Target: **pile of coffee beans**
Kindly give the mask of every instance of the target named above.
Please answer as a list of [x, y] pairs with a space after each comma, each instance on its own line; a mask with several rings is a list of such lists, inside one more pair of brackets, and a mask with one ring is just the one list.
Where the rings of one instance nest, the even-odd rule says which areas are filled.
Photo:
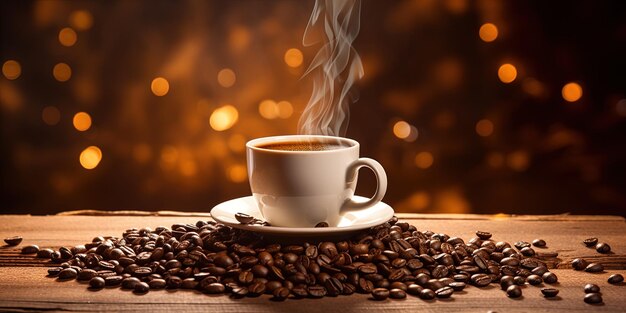
[[[345, 241], [283, 245], [267, 242], [257, 233], [237, 229], [210, 221], [199, 221], [195, 224], [174, 224], [171, 228], [163, 227], [125, 230], [121, 237], [97, 237], [88, 243], [70, 248], [62, 247], [57, 251], [30, 246], [24, 248], [23, 253], [36, 253], [37, 257], [48, 258], [60, 266], [48, 269], [49, 276], [64, 280], [87, 281], [90, 289], [98, 290], [108, 286], [117, 286], [142, 294], [157, 289], [195, 289], [210, 294], [226, 293], [233, 297], [254, 297], [269, 293], [274, 300], [305, 297], [316, 298], [363, 293], [375, 300], [406, 298], [407, 294], [424, 299], [449, 298], [469, 285], [484, 287], [498, 282], [506, 296], [514, 298], [522, 296], [522, 285], [556, 284], [558, 279], [531, 247], [531, 243], [520, 241], [512, 245], [506, 242], [493, 240], [491, 233], [480, 231], [468, 241], [445, 234], [417, 230], [415, 226], [399, 221], [395, 217], [388, 222], [364, 231]], [[542, 288], [541, 293], [546, 297], [555, 297], [559, 290], [554, 288]], [[255, 223], [248, 216], [242, 215], [237, 218], [249, 223]], [[536, 239], [533, 243], [536, 247], [544, 247], [546, 243]]]

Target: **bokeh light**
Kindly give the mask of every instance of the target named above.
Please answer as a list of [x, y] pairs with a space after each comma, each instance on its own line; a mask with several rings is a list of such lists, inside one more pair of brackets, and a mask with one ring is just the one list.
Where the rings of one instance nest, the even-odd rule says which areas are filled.
[[433, 155], [429, 152], [423, 151], [425, 152], [420, 152], [416, 155], [415, 160], [414, 160], [417, 167], [422, 169], [426, 169], [430, 167], [431, 167], [434, 162], [434, 159]]
[[53, 68], [53, 76], [56, 80], [60, 82], [64, 82], [68, 81], [71, 77], [72, 75], [72, 71], [69, 65], [65, 63], [57, 63]]
[[259, 110], [259, 114], [263, 117], [267, 119], [275, 119], [279, 114], [279, 110], [278, 106], [276, 102], [268, 99], [269, 100], [264, 100], [260, 102], [258, 110]]
[[235, 73], [232, 69], [226, 68], [219, 71], [217, 76], [217, 80], [221, 87], [227, 88], [231, 87], [235, 84], [236, 80], [236, 75]]
[[562, 95], [563, 99], [569, 102], [575, 102], [579, 100], [582, 96], [583, 94], [583, 90], [581, 86], [577, 83], [573, 82], [570, 82], [563, 86], [562, 91]]
[[13, 60], [7, 60], [7, 61], [3, 63], [2, 70], [3, 75], [8, 79], [10, 80], [14, 80], [18, 78], [21, 74], [21, 67], [19, 63], [17, 61]]
[[83, 168], [91, 170], [98, 166], [102, 158], [102, 153], [100, 149], [96, 146], [91, 146], [81, 151], [79, 159], [80, 163]]
[[234, 106], [230, 105], [225, 105], [213, 111], [210, 117], [209, 123], [212, 128], [217, 131], [224, 131], [230, 128], [237, 122], [239, 115], [238, 110]]
[[489, 167], [496, 169], [497, 168], [501, 168], [504, 164], [505, 160], [503, 154], [498, 152], [492, 152], [487, 155], [486, 160], [487, 163]]
[[59, 42], [64, 46], [69, 47], [73, 46], [77, 41], [77, 36], [76, 32], [71, 28], [67, 27], [60, 30], [58, 37]]
[[147, 144], [143, 143], [142, 143], [135, 145], [133, 148], [132, 154], [134, 159], [139, 163], [146, 163], [152, 156], [152, 151], [151, 147]]
[[192, 177], [196, 175], [197, 171], [197, 167], [196, 163], [192, 160], [183, 160], [180, 164], [180, 173], [184, 176], [188, 177]]
[[290, 67], [295, 68], [300, 67], [303, 62], [303, 55], [302, 53], [299, 49], [293, 48], [286, 51], [284, 56], [284, 60], [286, 64]]
[[154, 95], [161, 97], [161, 96], [165, 96], [169, 91], [169, 83], [165, 78], [161, 77], [157, 77], [152, 80], [151, 85], [151, 90]]
[[617, 114], [623, 117], [626, 117], [626, 99], [621, 99], [616, 103], [616, 107], [615, 107]]
[[402, 139], [404, 139], [410, 136], [411, 132], [411, 125], [404, 121], [397, 121], [393, 126], [393, 132], [396, 137]]
[[498, 35], [498, 29], [496, 25], [492, 23], [485, 23], [480, 27], [479, 32], [479, 37], [485, 42], [492, 42], [497, 39]]
[[91, 126], [92, 121], [91, 117], [88, 113], [84, 112], [79, 112], [74, 115], [73, 120], [73, 125], [77, 131], [84, 131], [88, 130]]
[[78, 10], [73, 12], [72, 12], [69, 19], [71, 25], [78, 30], [83, 30], [81, 31], [87, 30], [91, 28], [93, 23], [93, 17], [89, 11], [83, 10]]
[[245, 151], [246, 140], [245, 136], [244, 136], [240, 134], [234, 134], [229, 137], [229, 138], [227, 143], [230, 150], [234, 152], [241, 152]]
[[238, 164], [231, 166], [228, 170], [228, 178], [233, 182], [237, 183], [241, 183], [247, 180], [247, 171], [246, 166]]
[[529, 166], [530, 161], [529, 156], [527, 152], [522, 150], [518, 150], [520, 151], [515, 151], [507, 155], [507, 165], [511, 168], [516, 171], [525, 171]]
[[278, 116], [283, 119], [285, 119], [290, 118], [293, 113], [293, 108], [292, 104], [288, 101], [281, 101], [277, 103], [278, 112]]
[[42, 111], [42, 119], [44, 123], [50, 126], [53, 126], [58, 124], [60, 120], [61, 115], [59, 110], [57, 107], [53, 106], [46, 106]]
[[493, 124], [490, 120], [486, 119], [482, 119], [476, 123], [475, 129], [477, 134], [480, 136], [485, 137], [489, 136], [493, 133], [494, 129], [494, 125]]
[[517, 75], [517, 71], [516, 67], [511, 64], [507, 63], [502, 65], [501, 65], [498, 70], [498, 76], [500, 80], [504, 83], [510, 83], [514, 81], [516, 79]]

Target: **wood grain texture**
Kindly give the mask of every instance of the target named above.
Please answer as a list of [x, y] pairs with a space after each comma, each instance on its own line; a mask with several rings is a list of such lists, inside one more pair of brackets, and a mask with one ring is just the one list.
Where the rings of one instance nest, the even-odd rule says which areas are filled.
[[[100, 235], [120, 236], [126, 228], [156, 227], [160, 225], [169, 226], [174, 223], [193, 223], [199, 219], [208, 219], [205, 214], [186, 213], [176, 217], [176, 212], [168, 212], [167, 215], [152, 214], [140, 216], [113, 215], [109, 216], [67, 214], [52, 216], [0, 215], [0, 239], [18, 234], [25, 239], [19, 247], [0, 247], [0, 310], [27, 311], [31, 310], [112, 311], [165, 311], [170, 310], [195, 311], [254, 312], [264, 311], [279, 312], [358, 312], [403, 312], [417, 310], [431, 312], [451, 311], [458, 312], [523, 312], [530, 311], [553, 312], [571, 311], [580, 312], [598, 311], [603, 312], [623, 312], [626, 307], [626, 285], [611, 286], [605, 281], [610, 273], [623, 272], [626, 267], [626, 224], [623, 218], [610, 216], [569, 216], [440, 215], [398, 214], [403, 220], [415, 225], [418, 229], [442, 232], [469, 240], [477, 229], [492, 232], [495, 240], [514, 242], [521, 240], [530, 241], [539, 237], [547, 241], [548, 247], [537, 251], [555, 251], [559, 253], [558, 258], [547, 260], [559, 277], [560, 297], [555, 300], [546, 300], [541, 294], [538, 287], [526, 286], [523, 299], [510, 299], [496, 286], [481, 289], [469, 286], [465, 291], [448, 300], [425, 301], [411, 297], [405, 300], [370, 301], [367, 295], [340, 296], [335, 298], [291, 300], [280, 303], [270, 301], [268, 295], [257, 298], [232, 299], [225, 295], [211, 296], [192, 291], [152, 291], [142, 297], [116, 288], [95, 292], [87, 291], [86, 285], [75, 281], [59, 282], [45, 276], [48, 262], [20, 254], [21, 246], [31, 244], [53, 248], [83, 244]], [[570, 259], [581, 257], [602, 262], [611, 269], [604, 273], [593, 274], [568, 270]], [[586, 283], [598, 283], [602, 288], [604, 304], [595, 307], [584, 303], [582, 287]], [[591, 235], [611, 244], [613, 253], [609, 255], [600, 255], [580, 242]]]

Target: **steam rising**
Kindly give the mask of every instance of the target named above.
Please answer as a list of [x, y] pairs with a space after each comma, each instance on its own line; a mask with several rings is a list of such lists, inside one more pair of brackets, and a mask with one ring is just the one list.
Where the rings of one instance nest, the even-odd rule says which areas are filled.
[[338, 136], [344, 136], [349, 122], [349, 104], [357, 100], [351, 93], [352, 85], [364, 75], [361, 59], [352, 45], [359, 32], [360, 24], [360, 0], [317, 0], [303, 37], [303, 45], [309, 46], [322, 41], [323, 45], [311, 63], [304, 75], [311, 74], [313, 78], [313, 91], [306, 108], [300, 118], [298, 127], [300, 134], [312, 134]]

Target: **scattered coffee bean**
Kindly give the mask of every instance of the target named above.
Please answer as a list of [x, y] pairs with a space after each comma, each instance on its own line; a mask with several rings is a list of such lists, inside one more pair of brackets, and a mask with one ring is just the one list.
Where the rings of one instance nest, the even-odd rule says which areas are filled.
[[51, 258], [53, 253], [54, 253], [54, 250], [47, 248], [43, 248], [45, 249], [40, 249], [37, 253], [36, 257], [39, 258], [45, 258], [49, 259]]
[[536, 247], [545, 247], [546, 245], [546, 241], [542, 239], [536, 239], [532, 241], [532, 245]]
[[551, 272], [547, 272], [543, 274], [542, 278], [545, 283], [549, 284], [553, 284], [557, 283], [558, 279], [557, 275]]
[[148, 292], [150, 288], [149, 284], [145, 282], [140, 282], [134, 285], [134, 293], [140, 294], [144, 294]]
[[598, 285], [594, 284], [586, 284], [584, 287], [584, 292], [587, 293], [598, 293], [600, 292], [600, 288]]
[[5, 243], [10, 246], [14, 246], [18, 245], [22, 242], [23, 238], [20, 236], [12, 236], [14, 237], [9, 237], [4, 239]]
[[609, 283], [614, 284], [618, 284], [624, 281], [624, 279], [623, 275], [619, 274], [613, 274], [609, 276], [608, 281]]
[[372, 290], [371, 294], [374, 300], [385, 300], [389, 297], [390, 293], [390, 291], [384, 288], [376, 288]]
[[61, 279], [74, 279], [76, 278], [78, 273], [77, 272], [74, 268], [65, 268], [59, 272], [58, 278]]
[[223, 284], [215, 282], [216, 283], [211, 283], [207, 286], [204, 289], [205, 292], [211, 294], [215, 294], [222, 293], [225, 291], [225, 287]]
[[537, 285], [541, 284], [543, 280], [542, 280], [541, 276], [533, 274], [534, 275], [529, 275], [527, 278], [528, 283], [531, 285]]
[[535, 250], [529, 247], [524, 247], [526, 248], [522, 248], [520, 251], [521, 254], [527, 257], [531, 257], [535, 255]]
[[317, 224], [314, 226], [318, 228], [321, 227], [329, 227], [329, 224], [326, 222], [321, 222]]
[[443, 287], [436, 290], [435, 293], [438, 298], [448, 298], [454, 293], [454, 289], [452, 287], [446, 286], [447, 287]]
[[604, 267], [602, 264], [598, 263], [589, 263], [585, 269], [586, 272], [595, 273], [601, 272], [604, 271]]
[[235, 214], [235, 217], [238, 222], [242, 224], [248, 224], [252, 223], [255, 219], [253, 216], [243, 213], [240, 212]]
[[435, 298], [436, 296], [435, 292], [433, 290], [429, 289], [423, 289], [420, 293], [420, 298], [424, 300], [431, 300]]
[[48, 271], [48, 276], [51, 277], [55, 277], [59, 275], [59, 273], [64, 269], [60, 267], [55, 267], [53, 268], [49, 268]]
[[158, 279], [153, 279], [148, 282], [150, 289], [164, 289], [167, 285], [166, 281], [163, 279], [156, 278]]
[[596, 251], [600, 253], [606, 254], [610, 252], [611, 250], [611, 248], [609, 244], [605, 243], [598, 243], [595, 247]]
[[273, 299], [279, 301], [283, 301], [288, 298], [289, 294], [290, 296], [290, 291], [288, 288], [282, 287], [278, 287], [280, 288], [276, 288], [272, 293], [273, 295]]
[[592, 247], [596, 245], [598, 241], [598, 238], [594, 237], [592, 237], [584, 240], [583, 243], [588, 247]]
[[506, 291], [508, 297], [513, 298], [517, 298], [521, 296], [522, 295], [522, 291], [520, 287], [516, 285], [511, 285], [513, 286], [509, 286]]
[[602, 296], [598, 293], [587, 293], [584, 297], [584, 302], [590, 304], [598, 304], [603, 302]]
[[406, 292], [403, 290], [398, 288], [394, 288], [389, 291], [389, 297], [393, 299], [402, 299], [406, 298]]
[[[134, 289], [136, 284], [137, 284], [141, 282], [138, 278], [134, 277], [127, 277], [129, 278], [124, 278], [121, 283], [122, 288], [125, 289]], [[106, 279], [105, 282], [106, 284]]]
[[39, 247], [36, 245], [26, 245], [28, 246], [24, 246], [21, 251], [22, 254], [34, 254], [38, 252], [39, 251]]
[[542, 288], [541, 291], [545, 298], [546, 297], [556, 297], [559, 292], [559, 290], [555, 288]]
[[462, 282], [453, 282], [448, 285], [455, 291], [461, 291], [466, 287], [466, 283]]
[[513, 281], [515, 285], [522, 286], [525, 284], [526, 280], [524, 277], [520, 276], [515, 276]]
[[488, 232], [481, 231], [477, 231], [476, 234], [481, 240], [487, 240], [491, 238], [492, 236], [492, 234]]
[[587, 261], [581, 258], [575, 258], [577, 259], [572, 260], [571, 264], [572, 264], [573, 269], [580, 271], [583, 270], [587, 267], [588, 263]]
[[326, 294], [327, 293], [325, 288], [321, 286], [309, 286], [308, 289], [309, 296], [313, 298], [320, 298], [325, 296]]
[[91, 289], [95, 289], [96, 290], [104, 288], [105, 284], [105, 282], [104, 278], [100, 277], [94, 277], [89, 281], [89, 285]]
[[417, 284], [410, 284], [407, 288], [407, 293], [411, 294], [412, 295], [419, 295], [424, 288], [421, 286]]
[[492, 279], [489, 275], [485, 274], [473, 274], [470, 279], [473, 284], [479, 287], [483, 287], [488, 285], [491, 283]]

